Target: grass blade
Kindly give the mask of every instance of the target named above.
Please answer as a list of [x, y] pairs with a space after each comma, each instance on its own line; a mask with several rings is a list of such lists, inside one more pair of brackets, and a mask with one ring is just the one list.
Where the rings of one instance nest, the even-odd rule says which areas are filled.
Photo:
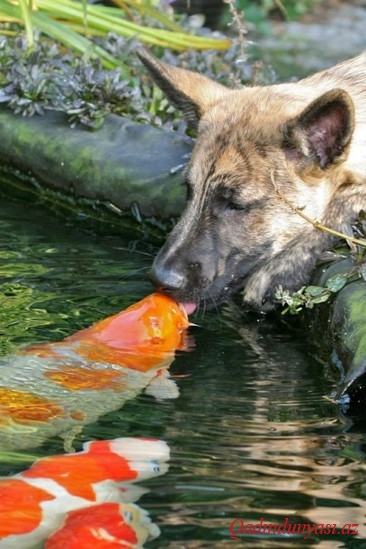
[[29, 47], [29, 49], [33, 49], [34, 45], [34, 37], [32, 21], [31, 14], [31, 10], [29, 6], [28, 5], [27, 0], [19, 0], [19, 3], [26, 31]]
[[64, 25], [50, 19], [40, 12], [35, 12], [33, 15], [33, 19], [34, 25], [38, 27], [43, 33], [56, 40], [68, 47], [83, 55], [98, 56], [102, 61], [104, 66], [109, 69], [114, 69], [118, 67], [125, 69], [127, 74], [127, 67], [120, 61], [111, 55], [101, 47], [95, 44], [86, 38], [73, 31]]

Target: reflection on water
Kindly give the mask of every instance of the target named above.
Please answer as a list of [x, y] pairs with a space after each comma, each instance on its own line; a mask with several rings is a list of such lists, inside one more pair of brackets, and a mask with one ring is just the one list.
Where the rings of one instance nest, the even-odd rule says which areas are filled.
[[[156, 437], [167, 441], [171, 451], [170, 469], [166, 475], [148, 482], [151, 491], [139, 501], [161, 530], [161, 536], [146, 547], [192, 548], [227, 547], [244, 543], [249, 547], [364, 547], [366, 542], [365, 509], [365, 425], [351, 422], [342, 416], [337, 406], [326, 397], [334, 388], [331, 380], [325, 379], [323, 367], [312, 355], [315, 351], [307, 337], [265, 320], [240, 316], [232, 304], [217, 312], [198, 314], [195, 320], [200, 327], [193, 329], [197, 347], [190, 353], [180, 353], [169, 370], [179, 387], [180, 397], [160, 402], [150, 395], [141, 394], [117, 411], [107, 413], [75, 437], [74, 446], [77, 450], [85, 440], [138, 436]], [[152, 291], [146, 276], [150, 256], [127, 251], [123, 238], [110, 240], [82, 233], [43, 212], [34, 213], [22, 205], [3, 201], [0, 207], [0, 301], [0, 343], [2, 355], [31, 342], [56, 340], [126, 307]], [[230, 539], [230, 523], [239, 518], [247, 524], [267, 523], [280, 524], [324, 524], [324, 530], [317, 528], [317, 533], [241, 534], [241, 542]], [[21, 466], [12, 454], [1, 456], [0, 473], [9, 476], [24, 467], [25, 455]], [[55, 436], [33, 453], [43, 456], [63, 452], [63, 441]], [[344, 524], [358, 524], [358, 535], [342, 534], [341, 529]], [[335, 525], [334, 533], [326, 533], [326, 524]]]
[[[282, 536], [277, 539], [263, 535], [248, 536], [246, 542], [259, 547], [288, 546], [313, 543], [323, 547], [338, 547], [340, 543], [354, 542], [354, 535], [340, 536], [338, 528], [347, 523], [358, 523], [360, 536], [365, 538], [364, 475], [363, 433], [353, 433], [334, 405], [322, 397], [332, 389], [322, 378], [322, 369], [307, 354], [305, 345], [264, 326], [245, 327], [228, 331], [225, 318], [220, 327], [214, 325], [208, 333], [203, 330], [197, 333], [197, 348], [194, 356], [181, 357], [191, 370], [191, 377], [181, 381], [181, 397], [165, 427], [165, 434], [171, 445], [175, 478], [162, 479], [163, 484], [167, 483], [165, 494], [160, 485], [161, 503], [151, 502], [163, 528], [167, 547], [220, 547], [234, 543], [229, 538], [229, 526], [237, 517], [254, 526], [263, 516], [264, 522], [281, 525], [287, 516], [289, 524], [337, 524], [335, 535], [311, 535], [307, 541], [301, 536]], [[244, 336], [240, 339], [234, 335], [244, 331]], [[207, 346], [208, 336], [213, 343]]]

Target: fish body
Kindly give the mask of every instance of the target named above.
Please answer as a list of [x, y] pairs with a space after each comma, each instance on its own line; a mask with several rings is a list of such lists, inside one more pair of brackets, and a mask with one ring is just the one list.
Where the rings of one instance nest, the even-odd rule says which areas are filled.
[[148, 532], [151, 539], [160, 533], [156, 526], [156, 532], [152, 531], [154, 526], [147, 515], [139, 506], [132, 504], [120, 504], [109, 502], [98, 505], [73, 511], [68, 514], [62, 527], [45, 542], [45, 549], [136, 549], [141, 548], [148, 539]]
[[[169, 449], [165, 441], [143, 438], [119, 438], [114, 440], [89, 442], [84, 444], [82, 452], [46, 457], [38, 460], [27, 470], [13, 476], [0, 479], [0, 549], [31, 549], [44, 541], [52, 535], [51, 540], [44, 545], [48, 549], [80, 547], [110, 547], [96, 543], [110, 530], [110, 534], [106, 539], [113, 539], [120, 544], [110, 546], [135, 548], [142, 547], [146, 540], [156, 537], [159, 533], [157, 526], [152, 523], [146, 512], [131, 503], [136, 496], [136, 492], [130, 490], [130, 483], [164, 474], [168, 470]], [[78, 541], [79, 545], [64, 544], [66, 539]], [[95, 545], [87, 545], [87, 539], [92, 540], [95, 534]]]
[[176, 385], [169, 378], [168, 368], [173, 360], [176, 349], [185, 349], [185, 331], [189, 325], [187, 314], [184, 308], [165, 295], [154, 293], [123, 311], [105, 319], [60, 341], [47, 344], [32, 345], [11, 356], [5, 357], [0, 361], [1, 376], [0, 385], [0, 450], [36, 447], [49, 437], [95, 421], [103, 414], [121, 408], [126, 400], [133, 398], [151, 383], [154, 388], [150, 393], [161, 398], [171, 398], [177, 396]]

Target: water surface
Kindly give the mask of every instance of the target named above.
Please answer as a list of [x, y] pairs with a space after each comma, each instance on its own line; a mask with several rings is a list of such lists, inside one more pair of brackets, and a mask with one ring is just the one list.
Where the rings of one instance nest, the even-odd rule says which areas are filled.
[[[243, 316], [232, 303], [217, 311], [199, 312], [193, 320], [200, 326], [192, 329], [196, 344], [194, 351], [179, 353], [170, 369], [180, 393], [178, 398], [158, 401], [152, 396], [142, 393], [119, 410], [108, 413], [75, 436], [72, 444], [77, 450], [85, 440], [132, 436], [157, 437], [167, 441], [171, 449], [171, 462], [168, 474], [145, 483], [151, 490], [138, 501], [161, 529], [161, 536], [147, 546], [154, 548], [222, 548], [245, 544], [249, 547], [366, 547], [365, 504], [365, 426], [361, 421], [352, 423], [328, 397], [336, 383], [325, 376], [325, 369], [316, 356], [316, 348], [308, 335], [262, 318]], [[143, 247], [134, 251], [127, 239], [84, 231], [38, 206], [3, 198], [0, 205], [0, 351], [3, 356], [28, 343], [58, 340], [126, 307], [153, 291], [146, 276], [152, 257]], [[18, 456], [1, 454], [0, 475], [11, 475], [31, 464], [29, 451], [19, 451]], [[284, 524], [283, 532], [277, 535], [260, 532], [242, 534], [240, 524], [257, 524]], [[30, 453], [34, 457], [64, 452], [63, 438], [55, 437]], [[289, 533], [288, 525], [324, 524], [309, 535], [304, 529], [297, 534]], [[358, 524], [358, 535], [340, 533], [344, 524]], [[235, 520], [234, 531], [240, 530], [237, 540], [230, 539], [230, 526]]]

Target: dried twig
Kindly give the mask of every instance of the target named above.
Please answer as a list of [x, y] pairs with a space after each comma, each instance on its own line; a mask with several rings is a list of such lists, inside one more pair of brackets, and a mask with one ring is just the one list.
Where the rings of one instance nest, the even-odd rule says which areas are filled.
[[362, 247], [366, 247], [366, 240], [361, 240], [337, 231], [327, 227], [317, 220], [315, 220], [310, 217], [303, 212], [302, 208], [296, 206], [283, 194], [275, 183], [273, 175], [273, 171], [271, 171], [271, 180], [274, 187], [276, 191], [280, 197], [291, 209], [295, 213], [311, 224], [315, 228], [331, 234], [335, 236], [343, 239], [354, 244]]
[[228, 6], [233, 22], [236, 28], [237, 34], [238, 32], [238, 37], [237, 41], [240, 47], [240, 51], [242, 59], [246, 61], [247, 55], [246, 50], [247, 44], [247, 40], [245, 36], [248, 32], [245, 24], [244, 17], [244, 11], [239, 12], [239, 11], [235, 4], [235, 0], [223, 0]]

